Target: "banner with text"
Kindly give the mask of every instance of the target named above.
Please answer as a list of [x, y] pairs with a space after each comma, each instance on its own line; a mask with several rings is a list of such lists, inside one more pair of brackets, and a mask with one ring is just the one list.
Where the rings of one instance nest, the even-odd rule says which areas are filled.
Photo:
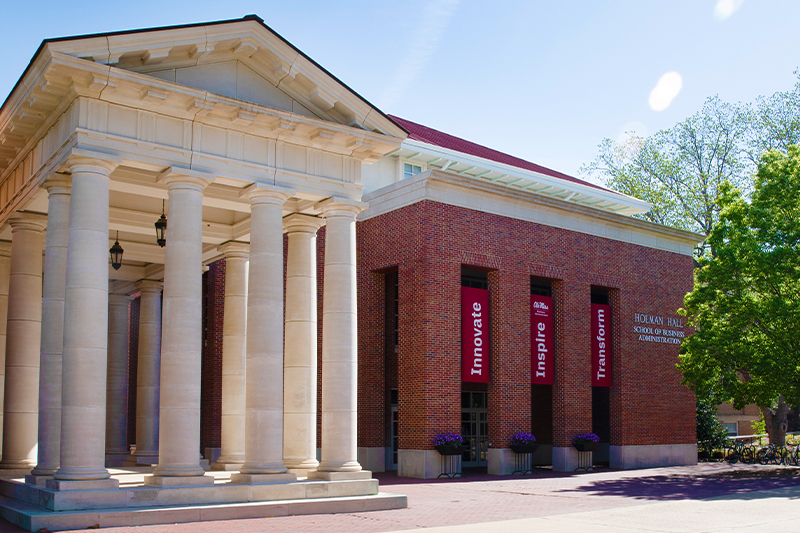
[[605, 387], [611, 387], [611, 309], [609, 305], [599, 304], [591, 304], [591, 360], [592, 386]]
[[462, 380], [466, 382], [489, 383], [489, 337], [490, 333], [489, 310], [489, 297], [488, 290], [465, 287], [461, 287], [462, 334]]
[[531, 344], [531, 384], [552, 385], [554, 381], [553, 377], [554, 371], [554, 356], [553, 352], [554, 340], [553, 315], [553, 298], [544, 296], [530, 295], [530, 304]]

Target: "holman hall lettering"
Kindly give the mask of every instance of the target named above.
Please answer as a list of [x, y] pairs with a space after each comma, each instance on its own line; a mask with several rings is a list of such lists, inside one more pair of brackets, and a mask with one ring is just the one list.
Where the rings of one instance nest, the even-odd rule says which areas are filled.
[[462, 326], [462, 381], [466, 382], [489, 383], [489, 334], [490, 330], [489, 311], [489, 297], [488, 290], [466, 287], [461, 287]]
[[591, 360], [592, 386], [605, 387], [611, 387], [611, 309], [609, 305], [599, 304], [591, 304]]
[[553, 298], [537, 295], [530, 295], [530, 304], [531, 344], [531, 384], [552, 385], [554, 381], [554, 357], [553, 348], [554, 344], [553, 311]]
[[680, 318], [666, 317], [658, 315], [652, 315], [641, 313], [635, 313], [633, 317], [634, 321], [633, 331], [637, 334], [640, 341], [680, 345], [685, 335], [683, 322]]

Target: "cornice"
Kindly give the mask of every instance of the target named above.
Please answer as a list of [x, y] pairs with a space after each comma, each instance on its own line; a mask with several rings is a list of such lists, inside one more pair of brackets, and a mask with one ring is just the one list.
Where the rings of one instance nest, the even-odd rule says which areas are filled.
[[424, 200], [429, 200], [575, 231], [692, 256], [694, 245], [706, 239], [703, 235], [597, 209], [495, 184], [436, 170], [430, 170], [364, 195], [363, 199], [370, 207], [359, 215], [359, 220], [366, 220]]

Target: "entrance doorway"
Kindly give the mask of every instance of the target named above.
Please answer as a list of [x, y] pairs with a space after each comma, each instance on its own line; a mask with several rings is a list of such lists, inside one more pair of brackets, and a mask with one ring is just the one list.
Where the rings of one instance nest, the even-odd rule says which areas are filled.
[[469, 449], [462, 455], [462, 467], [479, 467], [488, 466], [487, 452], [488, 448], [488, 405], [486, 392], [462, 392], [462, 414], [461, 435]]

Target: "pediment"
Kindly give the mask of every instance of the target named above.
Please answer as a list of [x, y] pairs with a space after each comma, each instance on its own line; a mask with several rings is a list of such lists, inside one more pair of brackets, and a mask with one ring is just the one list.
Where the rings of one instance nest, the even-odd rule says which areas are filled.
[[364, 99], [264, 24], [260, 18], [251, 15], [242, 19], [212, 23], [134, 31], [45, 42], [51, 51], [151, 76], [224, 96], [281, 110], [287, 112], [402, 138], [406, 136], [405, 131]]

